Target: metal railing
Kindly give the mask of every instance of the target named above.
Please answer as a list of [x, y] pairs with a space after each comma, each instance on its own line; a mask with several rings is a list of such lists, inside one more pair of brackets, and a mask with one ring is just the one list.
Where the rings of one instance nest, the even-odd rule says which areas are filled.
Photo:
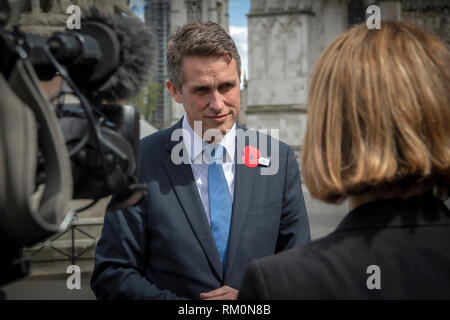
[[[45, 241], [39, 243], [35, 246], [27, 249], [27, 254], [32, 258], [31, 263], [43, 263], [58, 262], [71, 261], [71, 265], [75, 265], [77, 260], [93, 260], [94, 256], [83, 257], [83, 255], [91, 249], [95, 248], [99, 238], [94, 236], [81, 228], [103, 225], [103, 222], [97, 221], [79, 221], [77, 215], [74, 215], [70, 223], [66, 229]], [[80, 252], [76, 254], [76, 233], [78, 232], [86, 236], [87, 238], [92, 240], [92, 244], [89, 245]], [[64, 258], [38, 259], [32, 259], [35, 256], [45, 248], [49, 248], [59, 253]], [[70, 252], [66, 252], [55, 246], [54, 243], [60, 239], [61, 237], [70, 232], [71, 241]]]

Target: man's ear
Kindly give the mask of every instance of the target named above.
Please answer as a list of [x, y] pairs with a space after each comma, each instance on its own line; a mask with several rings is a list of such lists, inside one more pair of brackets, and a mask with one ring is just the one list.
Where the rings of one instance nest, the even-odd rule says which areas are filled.
[[175, 85], [170, 82], [168, 79], [166, 82], [166, 85], [170, 94], [177, 103], [182, 103], [182, 101], [178, 90]]

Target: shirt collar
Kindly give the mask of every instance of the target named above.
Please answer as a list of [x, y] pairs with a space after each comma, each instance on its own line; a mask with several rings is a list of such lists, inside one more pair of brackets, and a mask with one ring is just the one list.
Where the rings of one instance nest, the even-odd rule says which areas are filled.
[[[202, 139], [190, 126], [187, 119], [186, 113], [183, 118], [182, 126], [183, 132], [183, 140], [190, 159], [191, 163], [194, 163], [194, 159], [198, 157], [209, 144]], [[236, 139], [236, 124], [234, 124], [232, 128], [229, 130], [220, 143], [226, 150], [227, 155], [227, 159], [231, 159], [232, 162], [234, 162]]]

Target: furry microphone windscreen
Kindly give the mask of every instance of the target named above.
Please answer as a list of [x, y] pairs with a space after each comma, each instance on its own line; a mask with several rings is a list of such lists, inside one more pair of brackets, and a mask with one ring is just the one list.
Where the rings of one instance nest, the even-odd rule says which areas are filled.
[[[154, 37], [148, 26], [137, 18], [133, 17], [117, 15], [102, 15], [95, 11], [91, 11], [84, 20], [87, 21], [93, 21], [101, 23], [113, 30], [120, 44], [120, 64], [116, 71], [105, 81], [95, 88], [90, 88], [84, 92], [89, 100], [94, 103], [108, 102], [115, 103], [130, 98], [138, 94], [143, 87], [151, 81], [154, 67], [155, 51]], [[106, 50], [109, 48], [101, 48]]]

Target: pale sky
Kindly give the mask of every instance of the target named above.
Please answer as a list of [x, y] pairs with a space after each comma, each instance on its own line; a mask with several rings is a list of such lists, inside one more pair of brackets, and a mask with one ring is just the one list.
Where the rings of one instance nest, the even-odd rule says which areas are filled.
[[236, 44], [238, 48], [239, 53], [241, 57], [242, 71], [243, 71], [242, 75], [246, 74], [248, 79], [248, 36], [247, 19], [246, 15], [249, 11], [250, 7], [250, 0], [230, 0], [229, 3], [230, 29], [230, 34]]

